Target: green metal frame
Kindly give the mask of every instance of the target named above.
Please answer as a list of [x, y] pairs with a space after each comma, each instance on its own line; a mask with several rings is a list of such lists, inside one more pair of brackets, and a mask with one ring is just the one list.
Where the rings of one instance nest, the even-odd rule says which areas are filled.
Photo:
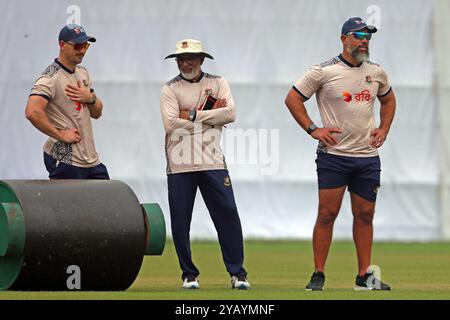
[[151, 203], [149, 204], [141, 204], [144, 214], [144, 218], [147, 232], [146, 242], [146, 246], [145, 255], [161, 255], [164, 250], [166, 239], [166, 227], [163, 212], [160, 206], [156, 203]]
[[0, 180], [0, 290], [6, 290], [14, 283], [20, 273], [24, 258], [23, 253], [26, 238], [25, 227], [25, 219], [19, 201], [11, 188], [5, 183]]

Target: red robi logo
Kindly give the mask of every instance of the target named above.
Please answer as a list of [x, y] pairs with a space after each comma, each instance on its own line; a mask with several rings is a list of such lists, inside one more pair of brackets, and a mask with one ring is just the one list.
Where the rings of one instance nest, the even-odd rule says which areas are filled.
[[352, 101], [352, 96], [349, 92], [345, 91], [343, 93], [344, 99], [345, 97], [344, 101], [347, 102], [347, 103]]
[[346, 91], [343, 92], [344, 101], [348, 103], [352, 101], [353, 99], [353, 97], [356, 102], [370, 102], [372, 98], [372, 96], [369, 90], [364, 90], [360, 92], [352, 95], [352, 94]]

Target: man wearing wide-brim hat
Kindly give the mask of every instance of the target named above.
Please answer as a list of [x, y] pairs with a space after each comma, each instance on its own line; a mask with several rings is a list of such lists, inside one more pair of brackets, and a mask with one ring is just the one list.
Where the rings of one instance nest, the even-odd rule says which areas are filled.
[[200, 41], [191, 39], [184, 39], [186, 40], [179, 41], [176, 46], [176, 52], [167, 56], [165, 59], [172, 58], [176, 58], [182, 55], [189, 54], [196, 54], [210, 59], [214, 59], [211, 55], [203, 51], [202, 43]]
[[247, 280], [247, 273], [243, 266], [244, 257], [242, 229], [229, 175], [220, 145], [222, 128], [235, 120], [235, 104], [227, 81], [222, 77], [204, 73], [201, 68], [205, 58], [214, 59], [211, 55], [204, 50], [200, 40], [187, 39], [177, 42], [175, 53], [168, 55], [166, 59], [175, 57], [180, 74], [165, 84], [162, 89], [161, 98], [161, 113], [166, 134], [165, 143], [172, 236], [182, 271], [183, 289], [199, 289], [198, 277], [200, 273], [192, 260], [190, 246], [190, 226], [196, 193], [199, 188], [216, 229], [226, 268], [231, 277], [231, 287], [235, 289], [246, 289], [250, 286]]

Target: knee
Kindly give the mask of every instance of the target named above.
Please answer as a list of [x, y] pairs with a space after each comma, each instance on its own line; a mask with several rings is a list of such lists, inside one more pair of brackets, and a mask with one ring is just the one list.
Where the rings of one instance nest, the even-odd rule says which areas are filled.
[[207, 206], [210, 213], [215, 213], [229, 217], [236, 216], [238, 216], [238, 211], [237, 207], [235, 203], [231, 201], [224, 201], [221, 203], [217, 203], [213, 205]]
[[221, 211], [226, 212], [230, 215], [238, 216], [238, 211], [237, 206], [233, 203], [227, 203], [221, 207]]
[[323, 225], [328, 225], [333, 224], [337, 217], [338, 213], [338, 209], [331, 208], [329, 207], [321, 206], [320, 208], [319, 206], [319, 211], [317, 221], [318, 224]]
[[359, 210], [359, 211], [354, 213], [354, 219], [359, 222], [366, 224], [372, 224], [374, 216], [374, 210]]

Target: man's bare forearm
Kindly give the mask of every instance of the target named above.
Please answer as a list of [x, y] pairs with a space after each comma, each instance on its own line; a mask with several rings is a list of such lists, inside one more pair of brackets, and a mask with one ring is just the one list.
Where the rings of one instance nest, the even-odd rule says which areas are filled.
[[60, 134], [58, 129], [51, 124], [48, 118], [45, 113], [39, 112], [34, 112], [32, 116], [26, 118], [39, 130], [43, 133], [54, 138], [58, 140], [60, 139]]
[[96, 100], [94, 104], [87, 104], [90, 114], [91, 117], [95, 119], [97, 119], [101, 117], [102, 113], [103, 105], [102, 101], [98, 98], [96, 98]]
[[380, 99], [381, 106], [380, 107], [380, 124], [379, 128], [384, 130], [387, 132], [389, 132], [392, 123], [394, 118], [396, 107], [396, 101], [394, 93], [391, 91], [388, 95], [387, 97]]

